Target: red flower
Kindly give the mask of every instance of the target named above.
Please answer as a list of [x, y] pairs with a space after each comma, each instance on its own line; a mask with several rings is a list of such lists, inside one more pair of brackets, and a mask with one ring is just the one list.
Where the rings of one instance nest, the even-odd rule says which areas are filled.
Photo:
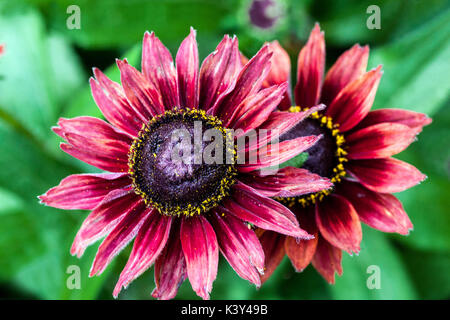
[[[182, 43], [177, 54], [175, 67], [170, 53], [153, 33], [144, 35], [142, 58], [142, 74], [125, 61], [117, 60], [122, 86], [110, 80], [99, 69], [94, 69], [95, 78], [90, 79], [93, 97], [109, 123], [99, 119], [88, 117], [60, 119], [53, 131], [68, 142], [61, 144], [61, 149], [76, 158], [111, 173], [71, 175], [39, 198], [42, 202], [55, 208], [92, 210], [78, 232], [71, 249], [72, 254], [81, 256], [89, 245], [106, 236], [99, 248], [90, 273], [91, 276], [101, 274], [111, 260], [135, 237], [132, 252], [114, 290], [114, 297], [154, 263], [156, 287], [152, 296], [162, 299], [170, 299], [176, 295], [179, 285], [188, 277], [194, 291], [207, 300], [217, 273], [219, 250], [240, 276], [260, 286], [260, 274], [264, 268], [264, 251], [250, 225], [306, 240], [312, 237], [300, 227], [293, 213], [281, 204], [255, 191], [256, 187], [270, 189], [270, 195], [298, 196], [331, 187], [329, 180], [303, 169], [291, 168], [280, 170], [277, 174], [265, 177], [254, 171], [281, 163], [311, 147], [320, 137], [312, 135], [276, 144], [280, 151], [277, 157], [261, 152], [273, 137], [267, 136], [265, 140], [251, 141], [246, 145], [245, 153], [255, 150], [259, 153], [258, 162], [238, 164], [173, 163], [169, 158], [176, 145], [170, 138], [174, 130], [185, 129], [192, 139], [194, 122], [199, 121], [206, 128], [214, 128], [226, 136], [225, 128], [249, 130], [254, 129], [289, 130], [321, 106], [293, 116], [287, 112], [275, 112], [288, 83], [282, 83], [259, 91], [263, 81], [269, 72], [271, 55], [269, 47], [265, 45], [245, 66], [241, 63], [237, 39], [225, 36], [215, 51], [206, 58], [200, 68], [195, 33], [192, 29], [190, 34]], [[259, 176], [254, 182], [250, 177], [254, 174]]]
[[[334, 273], [342, 274], [341, 259], [343, 251], [359, 253], [362, 236], [361, 222], [384, 232], [393, 232], [407, 235], [412, 228], [412, 224], [401, 204], [391, 193], [403, 191], [423, 181], [426, 177], [413, 166], [391, 157], [409, 147], [423, 127], [432, 121], [424, 114], [398, 109], [382, 109], [370, 112], [382, 73], [381, 67], [366, 72], [369, 48], [356, 45], [342, 54], [323, 79], [325, 64], [325, 48], [324, 35], [317, 23], [305, 47], [300, 51], [298, 59], [297, 83], [294, 91], [296, 107], [291, 107], [289, 93], [285, 96], [278, 109], [294, 112], [307, 110], [320, 102], [328, 106], [325, 110], [317, 112], [282, 136], [281, 141], [312, 134], [323, 134], [324, 138], [307, 151], [309, 156], [303, 167], [330, 179], [335, 185], [333, 191], [326, 190], [299, 197], [279, 199], [284, 203], [288, 203], [305, 229], [316, 238], [302, 241], [267, 231], [259, 233], [266, 255], [266, 270], [262, 281], [267, 279], [279, 264], [286, 253], [297, 271], [301, 271], [311, 262], [318, 272], [330, 283], [334, 283]], [[276, 41], [270, 44], [274, 54], [275, 62], [263, 85], [272, 86], [290, 79], [290, 63], [288, 55]]]

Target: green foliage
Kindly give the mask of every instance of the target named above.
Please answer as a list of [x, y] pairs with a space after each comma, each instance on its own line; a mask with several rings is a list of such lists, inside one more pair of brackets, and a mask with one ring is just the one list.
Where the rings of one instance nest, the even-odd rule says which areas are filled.
[[301, 168], [303, 164], [307, 161], [308, 157], [308, 153], [306, 152], [302, 152], [304, 153], [301, 153], [287, 161], [281, 164], [280, 163], [279, 169], [281, 169], [290, 166], [294, 167]]
[[[88, 83], [91, 67], [100, 61], [106, 74], [116, 81], [120, 81], [119, 72], [111, 55], [127, 58], [132, 65], [139, 66], [142, 36], [146, 30], [154, 30], [175, 56], [178, 45], [188, 33], [190, 25], [197, 29], [201, 58], [213, 50], [225, 32], [239, 36], [241, 50], [250, 57], [266, 41], [277, 39], [285, 46], [295, 62], [296, 56], [314, 22], [319, 21], [326, 34], [328, 64], [332, 63], [338, 54], [356, 42], [371, 44], [370, 66], [383, 65], [385, 70], [375, 102], [375, 108], [398, 107], [428, 113], [433, 116], [433, 122], [400, 157], [416, 166], [429, 177], [419, 186], [398, 194], [414, 225], [414, 229], [409, 236], [387, 235], [365, 227], [360, 256], [343, 255], [344, 276], [336, 278], [336, 285], [330, 287], [310, 265], [302, 274], [296, 274], [286, 258], [267, 282], [258, 290], [237, 275], [222, 258], [212, 294], [212, 299], [441, 299], [450, 297], [450, 220], [449, 211], [450, 171], [450, 119], [448, 75], [450, 71], [450, 11], [447, 1], [385, 1], [381, 4], [382, 30], [366, 29], [366, 9], [373, 1], [295, 1], [283, 0], [285, 15], [276, 29], [262, 32], [250, 25], [246, 12], [249, 0], [218, 1], [200, 0], [131, 1], [109, 0], [92, 1], [46, 0], [0, 1], [0, 43], [6, 43], [6, 53], [0, 57], [0, 225], [0, 285], [15, 294], [38, 299], [80, 299], [111, 298], [111, 292], [129, 253], [128, 247], [100, 277], [87, 278], [96, 250], [96, 245], [88, 249], [80, 260], [69, 255], [71, 243], [86, 213], [57, 210], [39, 204], [37, 197], [69, 174], [97, 170], [66, 155], [57, 148], [59, 140], [50, 130], [59, 117], [73, 117], [83, 115], [102, 117], [92, 98]], [[153, 287], [153, 277], [151, 269], [137, 280], [121, 295], [122, 299], [147, 299]], [[81, 9], [81, 30], [66, 29], [67, 6], [76, 3]], [[81, 290], [69, 290], [66, 285], [69, 265], [78, 265], [81, 271]], [[369, 265], [378, 265], [381, 271], [381, 289], [368, 289], [366, 285]], [[186, 281], [181, 287], [178, 297], [184, 299], [198, 299]], [[304, 153], [282, 165], [301, 166], [308, 156]]]

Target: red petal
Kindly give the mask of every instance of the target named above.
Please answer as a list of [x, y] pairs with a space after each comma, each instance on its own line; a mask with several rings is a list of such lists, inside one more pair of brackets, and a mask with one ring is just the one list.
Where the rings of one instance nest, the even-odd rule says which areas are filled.
[[71, 248], [71, 254], [81, 257], [88, 246], [108, 234], [135, 205], [136, 202], [140, 200], [140, 197], [135, 194], [132, 189], [119, 189], [110, 192], [94, 210], [89, 215], [84, 221], [75, 238]]
[[316, 205], [316, 222], [320, 231], [322, 236], [329, 242], [340, 249], [344, 250], [351, 254], [352, 252], [359, 253], [360, 247], [360, 243], [362, 239], [362, 234], [361, 225], [357, 213], [351, 204], [351, 203], [341, 196], [334, 194], [328, 196], [321, 202]]
[[273, 86], [262, 90], [244, 100], [240, 106], [236, 108], [235, 113], [228, 118], [224, 119], [224, 126], [228, 128], [241, 129], [245, 132], [249, 131], [249, 130], [258, 128], [261, 124], [267, 120], [270, 115], [277, 107], [281, 101], [283, 92], [285, 92], [287, 87], [287, 83], [284, 83], [278, 86]]
[[424, 180], [426, 176], [413, 166], [405, 162], [392, 158], [383, 159], [361, 160], [351, 161], [346, 165], [346, 169], [362, 184], [369, 189], [376, 192], [389, 193], [401, 192], [418, 184]]
[[217, 115], [222, 119], [228, 119], [246, 98], [255, 93], [258, 92], [266, 76], [270, 69], [271, 63], [270, 61], [272, 54], [269, 50], [267, 45], [264, 45], [258, 52], [241, 70], [237, 78], [236, 83], [232, 91], [225, 96], [223, 100], [215, 104], [215, 105], [209, 112], [210, 114]]
[[286, 237], [284, 245], [286, 253], [290, 260], [293, 266], [297, 272], [301, 272], [308, 266], [312, 259], [316, 251], [318, 240], [318, 232], [317, 228], [315, 224], [314, 215], [314, 208], [312, 206], [295, 210], [296, 214], [305, 230], [309, 233], [314, 235], [315, 238], [310, 240], [299, 240], [292, 237]]
[[344, 52], [333, 65], [327, 73], [323, 84], [321, 100], [324, 104], [329, 105], [342, 89], [350, 83], [364, 74], [366, 70], [369, 54], [369, 47], [367, 46], [361, 47], [358, 43], [350, 49]]
[[261, 283], [264, 283], [273, 273], [279, 265], [283, 259], [285, 255], [284, 244], [285, 236], [271, 231], [264, 231], [259, 239], [264, 250], [265, 260], [265, 264], [264, 273], [261, 277]]
[[380, 123], [357, 131], [352, 133], [345, 138], [348, 144], [348, 159], [362, 159], [385, 158], [396, 154], [407, 148], [414, 140], [417, 133], [417, 129], [412, 129], [405, 125], [394, 123]]
[[179, 236], [180, 229], [179, 224], [174, 222], [172, 228], [172, 235], [174, 236], [169, 237], [168, 243], [163, 251], [159, 256], [155, 263], [154, 272], [156, 288], [152, 292], [152, 297], [164, 300], [172, 299], [176, 296], [179, 287], [186, 278], [186, 265]]
[[177, 75], [170, 52], [153, 33], [146, 32], [143, 39], [142, 58], [142, 72], [147, 80], [156, 88], [164, 106], [160, 106], [164, 111], [164, 107], [169, 110], [175, 106], [179, 106], [177, 83]]
[[[311, 136], [299, 137], [291, 140], [287, 140], [279, 143], [273, 143], [262, 147], [256, 151], [250, 149], [250, 152], [257, 152], [257, 156], [250, 154], [246, 155], [244, 159], [242, 154], [238, 155], [242, 158], [238, 158], [238, 170], [243, 173], [250, 172], [254, 170], [262, 169], [277, 166], [296, 156], [314, 145], [323, 135], [318, 136]], [[244, 160], [247, 162], [243, 164], [239, 162]]]
[[429, 125], [432, 121], [426, 114], [402, 109], [397, 109], [394, 108], [390, 109], [380, 109], [369, 112], [367, 116], [360, 122], [357, 128], [359, 129], [371, 126], [375, 124], [387, 122], [396, 123], [402, 124], [414, 129], [421, 130], [423, 126]]
[[97, 118], [85, 116], [81, 116], [70, 119], [62, 118], [59, 119], [58, 123], [60, 131], [56, 133], [66, 140], [69, 134], [75, 134], [94, 141], [91, 143], [97, 143], [98, 139], [102, 142], [116, 141], [125, 147], [126, 151], [131, 146], [132, 139], [127, 135], [117, 130], [113, 126], [102, 120]]
[[149, 214], [154, 209], [148, 209], [142, 199], [138, 200], [134, 204], [126, 214], [103, 241], [98, 250], [91, 269], [89, 276], [100, 275], [111, 261], [136, 235]]
[[[271, 141], [280, 137], [283, 133], [288, 131], [296, 125], [301, 121], [306, 118], [313, 113], [325, 109], [325, 105], [319, 105], [306, 110], [308, 111], [294, 113], [288, 112], [272, 112], [268, 118], [258, 129], [267, 130], [267, 135], [265, 136], [260, 134], [257, 141], [250, 140], [247, 147], [246, 146], [246, 151], [251, 150], [256, 150], [262, 147]], [[242, 136], [235, 132], [236, 139]]]
[[250, 173], [240, 176], [240, 180], [249, 185], [262, 195], [268, 197], [294, 197], [309, 193], [312, 193], [331, 188], [332, 184], [329, 179], [320, 176], [312, 173], [307, 170], [293, 167], [285, 167], [273, 175], [263, 175], [258, 171], [254, 171]]
[[183, 107], [194, 109], [198, 108], [199, 98], [199, 64], [198, 49], [196, 39], [196, 32], [192, 27], [190, 33], [181, 44], [176, 57], [176, 65], [178, 76], [178, 85], [180, 105]]
[[326, 112], [326, 115], [332, 117], [334, 122], [340, 125], [339, 130], [343, 132], [350, 130], [358, 124], [369, 112], [373, 104], [380, 79], [382, 74], [381, 69], [381, 65], [379, 67], [368, 72], [363, 76], [355, 80], [342, 89], [336, 97], [331, 103]]
[[384, 232], [395, 232], [405, 235], [409, 233], [413, 226], [401, 203], [392, 195], [373, 192], [356, 183], [344, 181], [338, 191], [350, 201], [357, 212], [361, 221], [374, 228]]
[[270, 230], [299, 238], [308, 239], [313, 237], [305, 231], [300, 228], [295, 216], [291, 211], [276, 201], [260, 195], [253, 189], [239, 182], [233, 186], [234, 192], [232, 198], [224, 203], [224, 206], [234, 215], [243, 220], [251, 223], [265, 230]]
[[[281, 46], [277, 40], [269, 43], [269, 49], [273, 52], [271, 69], [262, 86], [264, 88], [266, 88], [274, 85], [278, 85], [290, 81], [290, 76], [291, 64], [290, 59], [288, 54]], [[287, 110], [291, 105], [290, 93], [291, 91], [288, 85], [288, 91], [283, 94], [283, 99], [280, 103], [279, 110]]]
[[325, 280], [331, 284], [335, 284], [335, 271], [338, 275], [342, 275], [343, 272], [341, 263], [342, 257], [342, 251], [328, 243], [323, 237], [319, 237], [318, 243], [316, 248], [316, 252], [312, 260], [312, 263], [315, 268], [325, 279]]
[[128, 135], [118, 131], [109, 124], [102, 120], [90, 117], [76, 117], [78, 118], [68, 119], [61, 118], [58, 122], [59, 127], [52, 128], [56, 133], [68, 141], [69, 144], [62, 144], [61, 149], [76, 158], [101, 169], [113, 172], [124, 172], [128, 170], [128, 155], [131, 139]]
[[212, 289], [212, 284], [217, 275], [218, 261], [218, 245], [216, 236], [212, 227], [206, 219], [202, 216], [197, 216], [193, 217], [182, 219], [180, 238], [187, 266], [187, 272], [192, 288], [199, 296], [206, 300], [209, 299], [209, 294]]
[[131, 185], [131, 181], [127, 174], [114, 174], [107, 173], [103, 174], [77, 174], [69, 176], [63, 179], [58, 186], [52, 188], [38, 198], [42, 201], [40, 202], [53, 207], [63, 209], [73, 209], [92, 210], [98, 205], [109, 192], [118, 189]]
[[[76, 158], [84, 162], [94, 166], [100, 169], [112, 172], [128, 172], [128, 159], [122, 154], [120, 158], [116, 156], [114, 152], [107, 154], [99, 154], [91, 150], [83, 151], [69, 144], [61, 143], [60, 147], [63, 151]], [[87, 141], [84, 139], [79, 139], [80, 144]]]
[[300, 52], [298, 57], [297, 78], [297, 84], [295, 88], [295, 104], [304, 108], [317, 105], [320, 95], [322, 82], [325, 66], [325, 47], [324, 34], [320, 30], [319, 24], [317, 22], [311, 33], [307, 43], [304, 48]]
[[107, 120], [113, 125], [134, 137], [136, 137], [142, 126], [142, 124], [148, 120], [132, 107], [128, 102], [121, 86], [117, 83], [112, 81], [98, 69], [94, 67], [94, 74], [97, 80], [90, 78], [90, 84], [93, 97], [97, 105]]
[[214, 52], [209, 55], [203, 62], [200, 71], [200, 108], [207, 110], [213, 107], [214, 104], [234, 88], [236, 78], [241, 68], [240, 53], [238, 47], [237, 37], [232, 39], [226, 34], [223, 39], [219, 44]]
[[[155, 261], [164, 248], [168, 239], [172, 222], [172, 218], [162, 215], [156, 210], [151, 210], [144, 223], [138, 233], [134, 242], [133, 248], [127, 263], [120, 275], [120, 277], [113, 291], [113, 296], [117, 297], [122, 288], [126, 288], [130, 283], [148, 269]], [[177, 233], [174, 237], [178, 237]]]
[[144, 77], [145, 76], [131, 66], [126, 61], [116, 60], [117, 64], [120, 70], [121, 77], [121, 81], [126, 97], [133, 107], [141, 112], [146, 119], [150, 119], [157, 115], [164, 113], [164, 105], [161, 93], [158, 91], [158, 87]]
[[220, 248], [223, 255], [239, 276], [253, 283], [258, 287], [261, 285], [259, 272], [263, 273], [264, 265], [264, 252], [256, 235], [242, 220], [238, 219], [232, 215], [227, 214], [227, 212], [218, 208], [214, 215], [212, 215], [210, 220], [213, 225], [217, 235]]

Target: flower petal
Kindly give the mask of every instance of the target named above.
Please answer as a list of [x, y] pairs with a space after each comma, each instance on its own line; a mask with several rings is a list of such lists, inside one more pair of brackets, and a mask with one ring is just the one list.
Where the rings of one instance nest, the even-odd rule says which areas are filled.
[[375, 192], [390, 193], [401, 192], [414, 186], [426, 179], [426, 176], [413, 166], [405, 162], [392, 158], [386, 158], [382, 159], [376, 159], [351, 161], [346, 165], [346, 169], [362, 184], [367, 188]]
[[417, 129], [412, 129], [405, 125], [396, 123], [380, 123], [361, 129], [350, 134], [346, 137], [346, 141], [348, 144], [348, 159], [362, 159], [385, 158], [396, 154], [407, 148], [414, 140], [417, 133]]
[[241, 129], [245, 132], [249, 131], [249, 130], [258, 128], [261, 124], [267, 120], [270, 115], [277, 107], [281, 101], [283, 92], [285, 92], [287, 87], [287, 83], [282, 84], [263, 89], [255, 94], [250, 96], [244, 100], [238, 108], [236, 108], [234, 113], [227, 118], [224, 119], [224, 126], [228, 128]]
[[334, 122], [339, 124], [339, 130], [342, 132], [348, 131], [357, 125], [369, 112], [373, 104], [380, 79], [382, 75], [381, 66], [368, 72], [366, 74], [350, 83], [343, 89], [339, 93], [326, 110], [326, 115], [332, 117]]
[[42, 201], [40, 202], [49, 206], [62, 209], [71, 209], [92, 210], [98, 205], [109, 192], [131, 185], [131, 181], [127, 174], [123, 173], [112, 174], [110, 173], [105, 173], [103, 174], [77, 174], [71, 175], [63, 179], [58, 186], [52, 188], [38, 198]]
[[344, 250], [351, 254], [352, 252], [359, 253], [360, 247], [360, 243], [362, 239], [362, 234], [361, 225], [357, 213], [349, 201], [341, 196], [335, 194], [331, 194], [321, 202], [316, 205], [316, 222], [322, 236], [329, 242], [340, 249]]
[[[290, 59], [288, 54], [281, 46], [277, 40], [269, 43], [269, 48], [273, 54], [272, 59], [272, 63], [271, 68], [268, 75], [263, 83], [262, 87], [265, 88], [275, 85], [279, 85], [285, 82], [289, 83], [290, 79], [290, 74], [291, 64]], [[289, 85], [288, 87], [288, 91], [284, 93], [282, 101], [280, 102], [279, 109], [282, 110], [286, 110], [290, 108], [292, 104], [290, 98], [291, 90]]]
[[162, 94], [158, 91], [158, 87], [147, 79], [140, 72], [130, 65], [125, 61], [117, 60], [116, 62], [120, 70], [121, 82], [126, 96], [129, 102], [133, 107], [141, 112], [146, 119], [150, 119], [157, 115], [164, 113], [164, 103], [162, 98]]
[[124, 145], [127, 150], [133, 140], [127, 135], [117, 130], [113, 126], [102, 120], [97, 118], [86, 116], [81, 116], [70, 119], [60, 118], [58, 122], [58, 125], [61, 130], [56, 134], [67, 140], [67, 134], [75, 134], [93, 140], [107, 140], [119, 142]]
[[[61, 143], [60, 146], [61, 150], [62, 150], [73, 157], [98, 168], [104, 170], [111, 172], [128, 172], [128, 160], [124, 156], [116, 157], [114, 152], [108, 154], [104, 154], [104, 149], [103, 154], [99, 154], [90, 150], [82, 151], [78, 148], [66, 143]], [[87, 141], [84, 139], [79, 139], [80, 144]]]
[[344, 181], [339, 189], [339, 194], [340, 194], [350, 201], [357, 212], [361, 221], [374, 228], [384, 232], [395, 232], [400, 234], [407, 235], [413, 226], [400, 201], [392, 195], [379, 193], [371, 191], [356, 183], [348, 181]]
[[102, 120], [90, 117], [76, 117], [78, 118], [68, 119], [61, 118], [58, 122], [59, 127], [53, 128], [56, 133], [68, 141], [69, 144], [61, 144], [61, 149], [76, 158], [101, 169], [113, 172], [124, 172], [128, 170], [128, 154], [130, 145], [132, 140], [128, 135], [118, 131], [109, 124]]
[[318, 232], [317, 228], [315, 224], [314, 215], [314, 208], [311, 206], [304, 208], [299, 208], [294, 211], [301, 222], [305, 230], [310, 234], [314, 235], [314, 239], [308, 240], [299, 240], [292, 237], [286, 237], [284, 244], [285, 249], [286, 253], [290, 260], [296, 272], [301, 272], [308, 266], [312, 259], [316, 251], [318, 240]]
[[362, 47], [358, 44], [356, 44], [351, 48], [343, 53], [329, 70], [326, 75], [322, 89], [321, 102], [327, 105], [329, 105], [342, 89], [365, 73], [369, 55], [369, 47], [367, 46]]
[[264, 252], [258, 239], [255, 233], [241, 220], [228, 213], [227, 210], [221, 210], [221, 208], [217, 208], [211, 217], [210, 220], [216, 232], [218, 239], [220, 249], [223, 255], [239, 276], [253, 283], [258, 287], [261, 285], [259, 272], [263, 273], [264, 265]]
[[156, 286], [152, 293], [152, 297], [164, 300], [173, 299], [176, 295], [179, 287], [186, 278], [186, 264], [179, 236], [180, 228], [180, 224], [174, 222], [172, 228], [171, 234], [174, 235], [169, 237], [166, 247], [156, 260], [154, 269], [155, 281]]
[[93, 211], [87, 217], [78, 231], [71, 248], [71, 254], [81, 257], [88, 246], [108, 234], [135, 205], [136, 202], [140, 199], [131, 188], [112, 190]]
[[156, 88], [161, 99], [165, 109], [170, 110], [175, 106], [179, 106], [177, 82], [177, 75], [170, 52], [155, 35], [154, 32], [150, 33], [146, 32], [143, 39], [142, 58], [142, 72], [147, 80]]
[[207, 56], [203, 62], [200, 71], [200, 95], [199, 104], [201, 109], [208, 110], [214, 106], [220, 99], [234, 88], [236, 78], [241, 69], [240, 53], [238, 47], [237, 37], [232, 39], [226, 34], [223, 39], [219, 44], [214, 52]]
[[335, 271], [339, 275], [343, 274], [342, 266], [341, 262], [342, 258], [342, 251], [332, 245], [322, 237], [319, 237], [315, 255], [312, 260], [312, 263], [314, 267], [325, 279], [328, 283], [333, 284], [335, 283]]
[[181, 223], [181, 230], [180, 234], [182, 247], [186, 262], [189, 280], [194, 291], [205, 300], [209, 300], [209, 295], [212, 289], [212, 284], [217, 275], [218, 261], [218, 245], [216, 235], [212, 227], [205, 217], [201, 216], [197, 216], [183, 219]]
[[[242, 153], [238, 153], [238, 166], [237, 168], [239, 172], [245, 173], [260, 169], [277, 166], [296, 156], [314, 145], [323, 135], [318, 136], [311, 136], [299, 137], [294, 139], [268, 145], [266, 145], [257, 150], [250, 150], [249, 154], [245, 155]], [[239, 159], [244, 159], [248, 163], [241, 164]], [[257, 152], [257, 157], [250, 154], [253, 152]], [[252, 161], [254, 157], [255, 161]]]
[[127, 263], [120, 275], [119, 279], [113, 291], [113, 296], [117, 297], [122, 288], [126, 288], [130, 283], [148, 269], [155, 261], [164, 248], [168, 239], [172, 222], [172, 218], [161, 214], [156, 210], [151, 210], [150, 212], [138, 233], [134, 242], [133, 248]]
[[322, 82], [325, 66], [325, 48], [324, 33], [320, 31], [320, 28], [317, 22], [304, 48], [300, 52], [298, 57], [297, 78], [297, 83], [295, 89], [295, 101], [297, 106], [301, 106], [302, 108], [311, 107], [318, 104], [321, 91]]
[[219, 116], [222, 119], [226, 119], [231, 116], [246, 98], [259, 91], [264, 80], [270, 69], [271, 63], [270, 61], [272, 54], [266, 44], [258, 52], [242, 69], [237, 78], [236, 83], [232, 91], [227, 94], [221, 101], [216, 102], [212, 109], [208, 111], [210, 114]]
[[421, 130], [423, 126], [425, 126], [431, 123], [432, 119], [425, 114], [403, 109], [389, 108], [391, 109], [380, 109], [369, 112], [367, 116], [358, 124], [357, 128], [359, 129], [371, 126], [375, 124], [387, 122], [393, 123], [397, 123], [402, 124], [414, 129]]
[[[250, 141], [246, 147], [247, 151], [252, 150], [256, 150], [262, 147], [273, 140], [278, 138], [283, 134], [281, 133], [287, 132], [296, 125], [303, 120], [313, 113], [325, 109], [325, 105], [319, 105], [309, 109], [305, 111], [292, 113], [290, 112], [277, 112], [279, 111], [272, 112], [264, 123], [260, 125], [258, 129], [263, 130], [267, 130], [267, 135], [260, 134], [256, 142], [250, 139]], [[236, 139], [242, 136], [235, 132]]]
[[192, 27], [189, 35], [181, 44], [176, 57], [176, 67], [178, 75], [178, 85], [180, 106], [194, 109], [198, 109], [199, 97], [199, 64], [198, 49], [196, 39], [196, 32]]
[[131, 208], [103, 241], [98, 250], [89, 274], [90, 277], [101, 274], [110, 262], [136, 235], [150, 213], [153, 209], [146, 208], [146, 206], [142, 198], [133, 204]]
[[263, 175], [258, 171], [254, 171], [250, 173], [240, 176], [240, 180], [256, 190], [260, 194], [267, 197], [294, 197], [309, 193], [314, 193], [322, 190], [331, 188], [332, 184], [329, 179], [322, 177], [307, 170], [293, 167], [286, 167], [279, 170], [273, 175]]
[[117, 83], [112, 81], [98, 69], [94, 68], [93, 70], [96, 80], [92, 78], [90, 80], [91, 91], [94, 99], [97, 105], [107, 120], [116, 127], [120, 129], [134, 137], [136, 137], [141, 128], [143, 123], [149, 120], [144, 117], [141, 113], [133, 108], [128, 102], [121, 86]]
[[264, 283], [273, 273], [279, 265], [285, 256], [284, 241], [286, 237], [283, 235], [270, 231], [264, 231], [259, 239], [264, 250], [265, 260], [265, 264], [264, 273], [261, 277], [261, 283]]
[[244, 221], [252, 223], [258, 227], [266, 230], [270, 230], [298, 238], [309, 239], [313, 237], [302, 229], [301, 229], [295, 216], [290, 210], [276, 201], [258, 194], [254, 189], [240, 182], [233, 186], [233, 191], [232, 199], [227, 200], [223, 206], [230, 211], [230, 213]]

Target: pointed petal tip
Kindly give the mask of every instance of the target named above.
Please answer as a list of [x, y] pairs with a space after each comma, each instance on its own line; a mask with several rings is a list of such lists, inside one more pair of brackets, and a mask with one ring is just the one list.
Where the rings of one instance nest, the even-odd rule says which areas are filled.
[[320, 24], [319, 22], [315, 22], [313, 30], [315, 32], [319, 32], [321, 31]]
[[154, 31], [150, 31], [146, 30], [144, 34], [144, 39], [146, 39], [155, 37], [155, 33]]
[[315, 111], [313, 112], [320, 111], [321, 111], [325, 109], [326, 107], [326, 105], [322, 103], [320, 104], [319, 104], [311, 108], [312, 110], [314, 107]]
[[[92, 75], [93, 73], [96, 78], [97, 76], [97, 74], [100, 70], [96, 67], [92, 67], [91, 71], [92, 69]], [[90, 79], [93, 78], [91, 75]]]
[[380, 76], [384, 74], [384, 70], [382, 70], [383, 66], [382, 64], [378, 65], [377, 67], [373, 68], [369, 71], [369, 73], [373, 72], [379, 74]]
[[89, 82], [91, 86], [91, 87], [96, 84], [98, 84], [98, 83], [95, 78], [91, 76], [90, 78], [89, 76]]

